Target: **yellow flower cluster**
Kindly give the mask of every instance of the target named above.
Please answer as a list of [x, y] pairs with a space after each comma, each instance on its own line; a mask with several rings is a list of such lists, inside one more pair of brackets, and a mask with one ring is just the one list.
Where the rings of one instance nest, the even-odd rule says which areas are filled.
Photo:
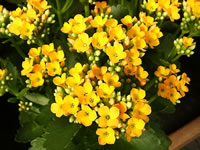
[[152, 12], [156, 12], [157, 13], [157, 17], [159, 18], [159, 16], [162, 21], [166, 15], [169, 17], [172, 22], [174, 22], [174, 20], [176, 20], [180, 18], [179, 10], [180, 12], [179, 6], [182, 4], [177, 1], [179, 0], [149, 0], [143, 4], [146, 6], [144, 6], [148, 11], [152, 13]]
[[51, 105], [51, 111], [56, 114], [57, 117], [66, 116], [70, 116], [70, 122], [74, 121], [83, 125], [87, 127], [92, 125], [93, 121], [97, 123], [99, 127], [96, 132], [97, 135], [99, 135], [99, 144], [103, 145], [108, 144], [114, 144], [116, 137], [119, 137], [122, 133], [126, 132], [127, 139], [129, 140], [133, 137], [137, 137], [141, 135], [144, 129], [145, 123], [149, 121], [148, 115], [151, 113], [151, 107], [147, 103], [145, 99], [145, 91], [141, 89], [132, 88], [130, 95], [124, 96], [123, 95], [124, 99], [120, 98], [121, 97], [117, 92], [117, 88], [121, 86], [121, 82], [119, 82], [119, 75], [110, 73], [106, 66], [99, 67], [95, 65], [89, 70], [89, 66], [78, 63], [73, 67], [69, 70], [69, 74], [64, 73], [60, 76], [54, 77], [53, 82], [58, 86], [55, 94], [55, 98], [56, 102]]
[[177, 75], [180, 71], [176, 66], [175, 64], [172, 64], [168, 67], [170, 68], [167, 68], [163, 66], [159, 66], [155, 74], [159, 79], [158, 91], [157, 95], [162, 97], [168, 99], [174, 104], [178, 103], [180, 98], [181, 98], [185, 96], [185, 92], [188, 92], [189, 90], [186, 84], [189, 84], [190, 80], [190, 79], [185, 72], [181, 75]]
[[5, 7], [4, 9], [3, 5], [0, 5], [0, 38], [3, 34], [4, 36], [7, 32], [8, 34], [8, 31], [6, 27], [7, 27], [7, 23], [9, 19], [9, 12]]
[[[56, 50], [53, 43], [50, 43], [52, 44], [42, 46], [37, 48], [31, 48], [28, 53], [29, 57], [30, 58], [26, 58], [22, 63], [23, 70], [21, 71], [21, 75], [26, 76], [31, 80], [29, 87], [30, 86], [36, 87], [41, 86], [44, 84], [44, 77], [48, 77], [49, 76], [54, 77], [55, 75], [59, 75], [63, 72], [62, 71], [65, 64], [64, 51], [59, 48]], [[27, 83], [29, 83], [28, 80]]]
[[54, 23], [54, 15], [51, 15], [50, 17], [50, 12], [49, 10], [50, 6], [48, 6], [48, 4], [46, 0], [27, 0], [27, 7], [23, 7], [23, 9], [19, 8], [19, 7], [15, 10], [10, 12], [11, 23], [8, 26], [8, 28], [9, 32], [21, 37], [23, 39], [29, 39], [29, 42], [27, 43], [35, 43], [35, 37], [38, 36], [44, 37], [45, 35], [44, 33], [48, 31], [37, 33], [41, 30], [47, 30], [46, 27], [44, 29], [44, 25], [50, 23]]

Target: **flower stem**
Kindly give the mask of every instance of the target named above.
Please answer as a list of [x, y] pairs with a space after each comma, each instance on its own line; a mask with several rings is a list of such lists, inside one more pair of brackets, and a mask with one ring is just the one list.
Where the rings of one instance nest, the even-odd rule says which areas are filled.
[[173, 63], [174, 62], [178, 60], [182, 55], [177, 55], [177, 56], [173, 58], [171, 62]]
[[148, 104], [150, 104], [155, 100], [157, 99], [158, 95], [156, 93], [155, 95], [151, 97], [148, 101]]
[[90, 3], [84, 5], [85, 14], [85, 17], [88, 17], [90, 13], [89, 12], [89, 4]]
[[125, 2], [124, 0], [121, 0], [121, 5], [123, 6]]
[[144, 88], [145, 90], [146, 91], [153, 86], [156, 80], [156, 77], [155, 77], [149, 82], [148, 83]]
[[56, 0], [57, 10], [56, 12], [58, 17], [59, 24], [61, 27], [63, 23], [61, 9], [60, 0]]

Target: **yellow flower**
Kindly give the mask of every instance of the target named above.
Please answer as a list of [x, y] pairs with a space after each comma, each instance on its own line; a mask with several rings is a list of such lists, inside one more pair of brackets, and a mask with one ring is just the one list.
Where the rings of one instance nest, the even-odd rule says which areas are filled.
[[49, 6], [46, 0], [27, 0], [28, 3], [40, 11], [40, 15], [41, 14], [47, 9], [52, 7], [50, 6]]
[[143, 67], [139, 66], [137, 68], [136, 74], [136, 78], [140, 81], [140, 85], [143, 86], [146, 84], [146, 80], [148, 76], [148, 72], [143, 69]]
[[73, 48], [76, 50], [78, 51], [76, 52], [84, 52], [89, 51], [91, 42], [92, 42], [92, 38], [89, 38], [88, 34], [86, 33], [81, 33], [81, 35], [80, 33], [78, 37], [74, 42]]
[[180, 80], [177, 85], [177, 90], [180, 92], [182, 97], [186, 96], [185, 95], [185, 92], [188, 92], [189, 90], [187, 86], [185, 85], [186, 83], [182, 80]]
[[171, 102], [175, 104], [177, 100], [181, 98], [182, 97], [179, 92], [178, 92], [176, 88], [170, 88], [168, 92], [168, 96], [167, 97]]
[[188, 47], [193, 45], [193, 40], [195, 39], [191, 38], [188, 38], [184, 36], [183, 39], [183, 43], [184, 47]]
[[87, 28], [85, 23], [87, 19], [88, 18], [84, 18], [81, 14], [77, 14], [74, 18], [75, 19], [71, 19], [69, 20], [69, 24], [73, 25], [72, 26], [71, 29], [72, 33], [78, 34], [83, 33], [86, 29]]
[[150, 16], [146, 16], [146, 14], [141, 12], [140, 15], [141, 20], [142, 20], [147, 27], [153, 26], [154, 25], [158, 23], [156, 22], [154, 22], [154, 18]]
[[146, 101], [144, 99], [146, 95], [146, 92], [142, 89], [131, 88], [133, 89], [131, 90], [130, 94], [134, 103], [141, 102], [142, 101]]
[[20, 17], [22, 15], [23, 11], [21, 8], [17, 8], [17, 9], [11, 12], [11, 16], [14, 17]]
[[157, 92], [158, 96], [164, 97], [162, 98], [167, 98], [169, 89], [170, 89], [170, 87], [165, 85], [166, 84], [159, 84], [158, 87], [158, 94]]
[[110, 98], [111, 97], [114, 90], [114, 87], [112, 86], [108, 86], [107, 84], [104, 83], [100, 84], [100, 85], [97, 90], [97, 95], [103, 98]]
[[141, 32], [141, 28], [137, 25], [135, 25], [131, 27], [132, 28], [127, 31], [127, 36], [130, 38], [139, 37], [143, 38], [141, 37], [144, 37], [145, 34], [142, 30]]
[[62, 107], [63, 107], [64, 102], [61, 96], [57, 95], [56, 94], [55, 99], [56, 103], [52, 103], [51, 106], [51, 112], [55, 113], [56, 115], [56, 117], [60, 117], [65, 114], [65, 112]]
[[110, 46], [106, 49], [106, 53], [109, 57], [109, 58], [113, 64], [116, 63], [118, 63], [120, 60], [125, 58], [126, 56], [126, 54], [123, 50], [123, 46], [121, 44], [117, 43], [115, 43], [114, 46]]
[[120, 41], [124, 39], [125, 39], [126, 35], [121, 26], [122, 25], [117, 25], [117, 26], [111, 29], [109, 33], [110, 37], [109, 36], [109, 41], [114, 40]]
[[164, 67], [165, 66], [160, 66], [157, 68], [157, 72], [156, 70], [154, 74], [158, 77], [160, 81], [164, 78], [165, 78], [169, 75], [170, 71], [169, 69]]
[[130, 75], [131, 76], [135, 75], [137, 70], [137, 66], [131, 65], [133, 64], [129, 64], [124, 67], [124, 72], [126, 75]]
[[21, 74], [22, 75], [24, 76], [25, 74], [26, 76], [32, 71], [33, 67], [33, 61], [35, 60], [31, 59], [24, 59], [26, 60], [22, 62], [23, 71], [22, 69]]
[[186, 73], [183, 73], [181, 76], [182, 79], [181, 80], [188, 84], [189, 84], [190, 80], [190, 79], [187, 75]]
[[31, 81], [32, 86], [35, 87], [42, 86], [44, 82], [44, 80], [41, 72], [34, 72], [36, 73], [31, 73], [29, 74], [29, 78]]
[[0, 5], [0, 13], [3, 9], [3, 5]]
[[82, 124], [87, 127], [91, 125], [93, 121], [97, 118], [97, 115], [95, 111], [90, 108], [90, 107], [86, 105], [82, 105], [81, 107], [81, 111], [78, 112], [76, 117], [78, 121]]
[[36, 12], [34, 9], [30, 8], [26, 11], [28, 12], [26, 13], [28, 18], [32, 20], [33, 20], [37, 17]]
[[28, 55], [32, 57], [38, 57], [40, 55], [41, 49], [42, 48], [31, 48], [29, 51]]
[[96, 95], [95, 91], [92, 91], [87, 97], [87, 103], [92, 107], [96, 106], [99, 101], [100, 103], [100, 97]]
[[110, 18], [112, 19], [108, 19], [105, 24], [108, 28], [113, 28], [117, 26], [118, 22], [116, 19]]
[[146, 5], [146, 9], [150, 11], [151, 12], [157, 11], [156, 10], [158, 7], [158, 2], [157, 4], [155, 0], [148, 0], [148, 3]]
[[44, 60], [41, 60], [39, 64], [35, 64], [33, 67], [32, 72], [40, 72], [44, 74], [46, 68]]
[[121, 85], [121, 84], [119, 81], [118, 83], [119, 77], [117, 74], [112, 75], [111, 73], [106, 73], [105, 75], [104, 73], [103, 79], [105, 83], [109, 86], [120, 87]]
[[103, 18], [100, 16], [95, 16], [94, 20], [90, 20], [92, 21], [90, 22], [92, 26], [96, 28], [100, 28], [103, 27], [107, 20], [107, 18]]
[[169, 7], [170, 3], [170, 0], [158, 0], [158, 3], [161, 8], [165, 11], [167, 11], [165, 10]]
[[66, 22], [65, 22], [62, 28], [61, 29], [62, 32], [65, 33], [69, 33], [71, 31], [72, 25]]
[[146, 115], [150, 115], [151, 113], [151, 109], [150, 105], [146, 104], [147, 103], [138, 102], [134, 107], [133, 113], [133, 117], [136, 117], [134, 118], [145, 120], [143, 121], [148, 122], [149, 121], [149, 117]]
[[164, 84], [172, 88], [177, 86], [178, 82], [177, 77], [174, 75], [172, 75], [164, 81]]
[[146, 44], [145, 40], [140, 37], [135, 37], [133, 40], [134, 48], [143, 50], [146, 46]]
[[74, 90], [74, 93], [77, 97], [78, 95], [79, 100], [81, 104], [88, 104], [87, 98], [89, 94], [93, 91], [93, 88], [90, 82], [91, 81], [87, 81], [82, 85], [84, 86], [76, 86]]
[[170, 71], [170, 73], [175, 74], [181, 71], [179, 70], [181, 69], [177, 69], [177, 66], [175, 64], [171, 64], [169, 67]]
[[108, 42], [107, 33], [105, 32], [97, 32], [93, 35], [92, 40], [92, 44], [94, 48], [103, 49], [104, 49], [106, 45]]
[[98, 130], [97, 128], [96, 134], [99, 135], [98, 141], [100, 145], [110, 144], [114, 144], [115, 142], [115, 133], [113, 129], [111, 128], [99, 128]]
[[69, 95], [64, 97], [64, 102], [62, 106], [62, 108], [64, 111], [65, 112], [70, 114], [74, 114], [79, 110], [78, 105], [79, 105], [79, 101], [78, 98], [73, 98], [73, 97]]
[[51, 62], [56, 62], [54, 61], [61, 62], [65, 60], [64, 56], [64, 52], [61, 50], [57, 51], [58, 52], [54, 51], [53, 51], [49, 53], [49, 57]]
[[84, 65], [79, 64], [81, 63], [76, 63], [74, 67], [69, 70], [69, 74], [73, 76], [75, 74], [80, 74], [80, 76], [83, 72], [83, 70], [84, 70], [86, 66]]
[[[129, 119], [128, 122], [128, 128], [126, 130], [126, 134], [131, 137], [137, 137], [141, 136], [142, 132], [142, 130], [144, 130], [145, 123], [142, 119], [138, 119], [133, 117], [134, 118]], [[129, 139], [128, 140], [129, 142]]]
[[66, 80], [66, 82], [68, 85], [69, 86], [72, 88], [73, 88], [83, 83], [84, 82], [84, 78], [83, 80], [79, 74], [75, 74], [71, 77], [68, 77]]
[[95, 75], [97, 79], [102, 80], [103, 80], [103, 77], [104, 75], [107, 71], [107, 67], [106, 66], [102, 66], [100, 69], [96, 64], [92, 66], [92, 71], [94, 75], [94, 77]]
[[31, 24], [27, 22], [24, 22], [22, 26], [23, 26], [20, 30], [20, 34], [23, 36], [31, 36], [33, 33], [33, 31], [35, 28], [34, 24]]
[[54, 62], [52, 63], [48, 63], [47, 62], [46, 67], [48, 71], [48, 75], [52, 76], [59, 75], [60, 75], [62, 70], [61, 69], [60, 64], [58, 62]]
[[53, 83], [58, 86], [64, 86], [66, 79], [66, 73], [63, 73], [60, 78], [59, 76], [58, 76], [53, 79]]
[[51, 43], [48, 45], [46, 44], [41, 47], [42, 51], [42, 54], [47, 55], [49, 55], [50, 52], [54, 51], [54, 45], [55, 44]]
[[11, 24], [10, 24], [8, 28], [10, 32], [15, 34], [16, 35], [20, 35], [21, 34], [21, 30], [23, 26], [24, 22], [19, 18], [15, 18]]
[[129, 52], [129, 50], [124, 51], [126, 52], [126, 57], [123, 62], [123, 64], [127, 64], [130, 65], [128, 64], [136, 66], [141, 65], [142, 62], [140, 58], [139, 59], [140, 54], [138, 50], [136, 48], [132, 48]]
[[118, 126], [119, 122], [118, 117], [119, 117], [119, 113], [120, 113], [118, 108], [116, 107], [111, 107], [110, 109], [106, 106], [102, 106], [98, 109], [98, 113], [100, 116], [98, 120], [98, 123], [99, 127], [108, 127], [106, 126], [114, 128]]
[[124, 113], [127, 111], [127, 107], [125, 102], [121, 101], [120, 103], [114, 105], [114, 107], [116, 107], [120, 110], [120, 114], [119, 118], [123, 120], [124, 121], [129, 118], [130, 118], [128, 114]]
[[180, 9], [173, 5], [170, 5], [170, 6], [167, 10], [168, 15], [171, 21], [174, 22], [174, 20], [178, 20], [180, 17], [179, 11]]
[[1, 70], [3, 69], [0, 69], [0, 80], [3, 80], [7, 72], [7, 70], [5, 69]]
[[137, 20], [135, 19], [137, 18], [133, 18], [129, 15], [126, 15], [125, 17], [121, 19], [121, 21], [124, 25], [129, 26], [131, 26], [133, 21]]

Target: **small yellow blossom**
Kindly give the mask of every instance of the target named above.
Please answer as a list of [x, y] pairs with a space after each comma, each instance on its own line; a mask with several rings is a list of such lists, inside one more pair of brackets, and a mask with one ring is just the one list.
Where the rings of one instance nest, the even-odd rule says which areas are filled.
[[84, 78], [83, 80], [82, 78], [79, 74], [75, 74], [71, 77], [68, 77], [66, 80], [67, 85], [68, 85], [72, 88], [73, 88], [83, 83], [84, 82]]
[[35, 58], [39, 56], [41, 51], [41, 48], [31, 48], [29, 51], [28, 55]]
[[178, 100], [182, 97], [179, 92], [178, 92], [176, 88], [170, 88], [168, 92], [168, 96], [167, 97], [171, 102], [175, 104], [177, 100]]
[[138, 102], [134, 107], [133, 113], [133, 117], [136, 117], [134, 118], [145, 120], [143, 121], [148, 122], [149, 121], [149, 117], [146, 115], [150, 115], [151, 113], [151, 109], [150, 105], [146, 104], [147, 103]]
[[58, 62], [54, 62], [52, 63], [48, 63], [47, 62], [46, 67], [48, 71], [48, 75], [52, 76], [59, 75], [60, 75], [62, 70], [61, 69], [60, 64]]
[[137, 25], [135, 25], [131, 27], [132, 28], [127, 31], [127, 35], [129, 38], [140, 37], [140, 38], [144, 37], [145, 34], [142, 30], [141, 32], [141, 28]]
[[81, 35], [80, 33], [78, 37], [74, 42], [73, 48], [76, 50], [78, 51], [76, 52], [84, 52], [89, 51], [91, 42], [92, 42], [92, 38], [89, 38], [88, 34], [86, 33], [81, 33]]
[[97, 65], [93, 65], [92, 67], [92, 71], [94, 75], [94, 77], [95, 75], [97, 79], [102, 80], [103, 80], [103, 77], [106, 72], [107, 72], [107, 67], [106, 66], [102, 66], [100, 69]]
[[108, 19], [105, 24], [108, 28], [113, 28], [117, 26], [118, 22], [116, 19], [110, 18], [112, 19]]
[[64, 102], [62, 106], [62, 108], [64, 111], [65, 112], [70, 114], [74, 114], [79, 110], [78, 105], [79, 105], [79, 101], [78, 98], [73, 98], [73, 97], [69, 95], [64, 97]]
[[162, 98], [167, 98], [169, 89], [170, 89], [170, 87], [165, 85], [166, 84], [159, 84], [158, 87], [158, 94], [157, 92], [158, 96], [164, 97]]
[[125, 58], [126, 56], [126, 54], [123, 50], [123, 46], [121, 44], [117, 43], [115, 43], [114, 46], [110, 46], [106, 49], [106, 53], [109, 57], [112, 63], [118, 63], [120, 60]]
[[114, 40], [120, 41], [124, 39], [125, 39], [126, 35], [121, 26], [122, 25], [117, 25], [117, 26], [111, 29], [109, 33], [110, 37], [109, 36], [109, 41]]
[[22, 75], [24, 76], [25, 74], [26, 76], [32, 71], [33, 67], [33, 63], [34, 59], [26, 59], [26, 60], [22, 62], [23, 71], [22, 69], [21, 74]]
[[111, 73], [106, 73], [105, 75], [104, 73], [103, 79], [108, 86], [120, 87], [121, 85], [121, 83], [117, 80], [119, 80], [119, 76], [116, 74], [112, 75]]
[[174, 22], [174, 20], [178, 20], [180, 17], [179, 10], [181, 10], [177, 7], [173, 5], [170, 5], [170, 6], [167, 10], [168, 15], [171, 21]]
[[115, 131], [111, 128], [99, 128], [98, 130], [97, 128], [96, 134], [99, 135], [98, 141], [100, 145], [110, 144], [114, 144], [115, 142]]
[[170, 71], [170, 73], [175, 74], [181, 71], [179, 70], [181, 69], [177, 69], [177, 66], [175, 64], [171, 64], [169, 67]]
[[159, 78], [160, 82], [163, 78], [165, 78], [169, 75], [170, 71], [169, 69], [164, 67], [165, 66], [159, 66], [157, 69], [157, 71], [155, 71], [155, 75]]
[[119, 120], [117, 119], [119, 116], [120, 111], [119, 110], [117, 107], [111, 107], [110, 109], [106, 106], [102, 106], [98, 109], [98, 113], [100, 116], [98, 120], [98, 123], [99, 127], [111, 127], [113, 128], [118, 126], [119, 122]]
[[42, 86], [44, 82], [44, 80], [41, 72], [34, 72], [36, 73], [31, 73], [29, 74], [29, 78], [31, 81], [32, 86], [35, 87]]
[[21, 8], [17, 8], [17, 9], [11, 12], [11, 16], [14, 17], [20, 17], [22, 15], [23, 11]]
[[58, 86], [64, 86], [66, 79], [66, 73], [63, 73], [60, 78], [59, 76], [58, 76], [53, 79], [53, 83]]
[[141, 65], [142, 62], [140, 58], [139, 57], [140, 53], [139, 52], [136, 48], [132, 48], [129, 52], [129, 50], [124, 51], [126, 52], [126, 57], [123, 62], [123, 64], [130, 64], [136, 66]]
[[97, 118], [97, 115], [95, 111], [90, 108], [90, 107], [86, 105], [82, 105], [81, 107], [81, 111], [78, 112], [76, 117], [78, 121], [82, 124], [87, 127], [91, 125], [93, 121]]
[[62, 32], [65, 33], [69, 33], [71, 31], [72, 25], [66, 22], [65, 22], [62, 28], [61, 29]]
[[145, 69], [141, 66], [138, 66], [137, 69], [136, 74], [136, 78], [140, 81], [140, 85], [143, 86], [146, 84], [146, 80], [148, 76], [148, 72], [144, 70]]
[[56, 62], [54, 61], [61, 62], [65, 60], [64, 56], [64, 52], [61, 50], [57, 51], [58, 52], [54, 51], [53, 51], [49, 53], [49, 57], [51, 62]]
[[135, 75], [137, 70], [137, 66], [131, 65], [133, 64], [129, 64], [124, 67], [124, 72], [126, 75], [130, 75], [131, 76]]
[[56, 117], [60, 117], [65, 114], [65, 112], [62, 107], [63, 107], [64, 102], [61, 96], [57, 95], [56, 97], [55, 95], [55, 99], [56, 103], [52, 103], [51, 106], [51, 112], [55, 113], [56, 115]]
[[120, 113], [119, 118], [123, 120], [124, 121], [129, 118], [131, 117], [126, 113], [127, 109], [126, 103], [122, 101], [119, 103], [114, 105], [114, 107], [117, 107], [120, 111]]
[[157, 4], [155, 0], [148, 0], [147, 4], [146, 5], [146, 9], [150, 11], [151, 12], [157, 11], [156, 10], [158, 7], [158, 2]]
[[87, 97], [87, 102], [91, 107], [95, 107], [96, 106], [99, 101], [100, 103], [100, 97], [96, 95], [95, 91], [92, 91]]
[[94, 48], [103, 49], [105, 48], [105, 46], [108, 42], [107, 33], [105, 32], [97, 32], [93, 35], [92, 40], [92, 44]]
[[20, 35], [22, 27], [23, 27], [24, 22], [19, 18], [15, 18], [11, 24], [10, 24], [8, 28], [10, 32], [15, 34], [16, 35]]
[[3, 80], [7, 72], [7, 70], [5, 69], [0, 69], [0, 80]]
[[141, 102], [139, 101], [144, 101], [145, 95], [146, 97], [146, 92], [142, 89], [131, 88], [133, 89], [131, 90], [130, 94], [134, 103]]
[[131, 26], [134, 20], [135, 22], [136, 18], [132, 18], [130, 15], [128, 15], [123, 18], [121, 20], [122, 23], [127, 26]]
[[188, 47], [193, 45], [193, 41], [194, 39], [193, 38], [189, 38], [184, 36], [183, 39], [183, 43], [184, 47]]
[[92, 21], [90, 22], [93, 27], [98, 28], [102, 28], [106, 22], [107, 20], [107, 18], [103, 18], [100, 16], [95, 16], [94, 20], [90, 20]]
[[83, 70], [84, 70], [86, 66], [84, 65], [79, 64], [81, 63], [76, 63], [74, 67], [69, 70], [69, 74], [73, 76], [75, 74], [80, 74], [80, 76], [83, 72]]
[[178, 82], [177, 77], [174, 75], [172, 75], [164, 81], [164, 84], [172, 88], [177, 86]]
[[31, 36], [33, 33], [33, 31], [35, 28], [34, 24], [31, 24], [27, 22], [24, 22], [22, 26], [23, 26], [20, 30], [20, 34], [23, 36]]
[[50, 45], [44, 44], [46, 45], [42, 45], [41, 50], [42, 48], [42, 54], [47, 55], [48, 56], [50, 52], [54, 51], [55, 49], [54, 48], [54, 44], [52, 43], [48, 44]]
[[103, 98], [110, 98], [111, 97], [114, 90], [114, 87], [112, 86], [108, 86], [107, 84], [104, 83], [100, 84], [100, 85], [97, 90], [97, 95]]

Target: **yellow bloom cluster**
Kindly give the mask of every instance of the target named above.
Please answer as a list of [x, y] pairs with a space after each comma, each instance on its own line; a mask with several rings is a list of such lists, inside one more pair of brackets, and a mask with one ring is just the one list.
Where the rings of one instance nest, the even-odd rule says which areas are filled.
[[[146, 49], [159, 45], [159, 38], [163, 36], [163, 35], [153, 18], [144, 13], [140, 13], [139, 20], [130, 16], [126, 16], [121, 19], [122, 24], [118, 24], [118, 21], [110, 16], [111, 9], [106, 2], [97, 2], [93, 12], [95, 17], [90, 16], [86, 18], [79, 14], [65, 23], [61, 29], [62, 32], [68, 34], [68, 41], [72, 51], [73, 50], [79, 53], [86, 53], [89, 61], [91, 65], [84, 65], [77, 63], [68, 72], [54, 78], [53, 81], [57, 88], [55, 94], [55, 98], [56, 102], [51, 105], [51, 110], [57, 117], [66, 116], [70, 116], [69, 118], [70, 122], [79, 123], [87, 127], [92, 125], [95, 121], [99, 127], [96, 132], [99, 137], [99, 145], [114, 144], [116, 139], [118, 139], [124, 133], [129, 141], [134, 137], [140, 136], [145, 129], [145, 125], [149, 120], [148, 116], [151, 112], [151, 108], [145, 99], [146, 92], [140, 88], [135, 88], [137, 84], [144, 86], [147, 80], [148, 74], [141, 65], [142, 63], [141, 57], [144, 56]], [[121, 93], [120, 88], [127, 84], [121, 79], [125, 78], [127, 83], [135, 85], [134, 88], [130, 88], [126, 93]], [[107, 59], [102, 66], [100, 61], [104, 58], [103, 57]], [[95, 31], [92, 36], [87, 31]]]
[[93, 121], [97, 123], [99, 127], [96, 132], [97, 135], [99, 135], [99, 144], [103, 145], [108, 144], [115, 144], [115, 139], [125, 132], [128, 140], [132, 137], [137, 137], [141, 135], [144, 129], [145, 123], [149, 121], [148, 115], [151, 113], [151, 107], [147, 103], [145, 99], [145, 91], [141, 89], [134, 88], [130, 91], [130, 95], [124, 96], [121, 99], [120, 92], [117, 92], [117, 88], [121, 86], [121, 82], [119, 82], [119, 75], [110, 73], [105, 65], [100, 67], [95, 65], [89, 70], [89, 66], [78, 63], [73, 67], [69, 70], [69, 74], [64, 73], [60, 76], [54, 77], [53, 82], [58, 86], [55, 94], [55, 98], [56, 102], [51, 105], [51, 111], [56, 114], [57, 117], [66, 116], [70, 116], [70, 122], [76, 122], [81, 124], [87, 127], [92, 125]]
[[58, 46], [58, 49], [56, 50], [53, 43], [50, 43], [52, 44], [42, 46], [37, 48], [32, 48], [30, 49], [28, 54], [30, 58], [26, 58], [22, 63], [23, 70], [21, 71], [21, 75], [26, 76], [30, 79], [31, 82], [27, 81], [27, 83], [30, 83], [29, 87], [33, 86], [34, 87], [42, 86], [44, 83], [44, 77], [59, 75], [62, 73], [63, 68], [65, 64], [64, 52]]
[[162, 21], [166, 15], [169, 17], [172, 22], [174, 22], [174, 20], [176, 20], [180, 18], [179, 10], [180, 12], [179, 6], [182, 4], [177, 1], [179, 0], [149, 0], [146, 2], [144, 2], [144, 6], [148, 11], [152, 13], [152, 12], [156, 12], [157, 18], [160, 18]]
[[193, 13], [195, 17], [200, 18], [200, 1], [198, 0], [187, 0], [187, 2], [184, 1], [185, 4], [186, 2], [187, 8], [188, 11], [192, 11], [192, 13]]
[[[18, 36], [23, 39], [27, 39], [29, 40], [28, 43], [35, 43], [36, 37], [37, 36], [45, 37], [45, 33], [48, 33], [46, 24], [53, 23], [54, 23], [54, 15], [50, 15], [50, 11], [49, 10], [50, 6], [48, 6], [48, 4], [46, 0], [27, 0], [27, 7], [23, 7], [23, 9], [19, 8], [19, 7], [15, 10], [10, 12], [10, 15], [11, 21], [8, 27], [9, 32], [14, 34]], [[45, 29], [44, 27], [45, 25]]]
[[168, 99], [174, 104], [178, 103], [180, 98], [184, 97], [185, 96], [185, 92], [188, 92], [189, 90], [186, 84], [189, 84], [190, 80], [190, 79], [185, 72], [181, 75], [177, 75], [180, 71], [176, 66], [175, 64], [172, 64], [168, 67], [170, 68], [167, 68], [163, 66], [159, 66], [155, 74], [159, 79], [158, 92], [157, 94], [162, 97]]

